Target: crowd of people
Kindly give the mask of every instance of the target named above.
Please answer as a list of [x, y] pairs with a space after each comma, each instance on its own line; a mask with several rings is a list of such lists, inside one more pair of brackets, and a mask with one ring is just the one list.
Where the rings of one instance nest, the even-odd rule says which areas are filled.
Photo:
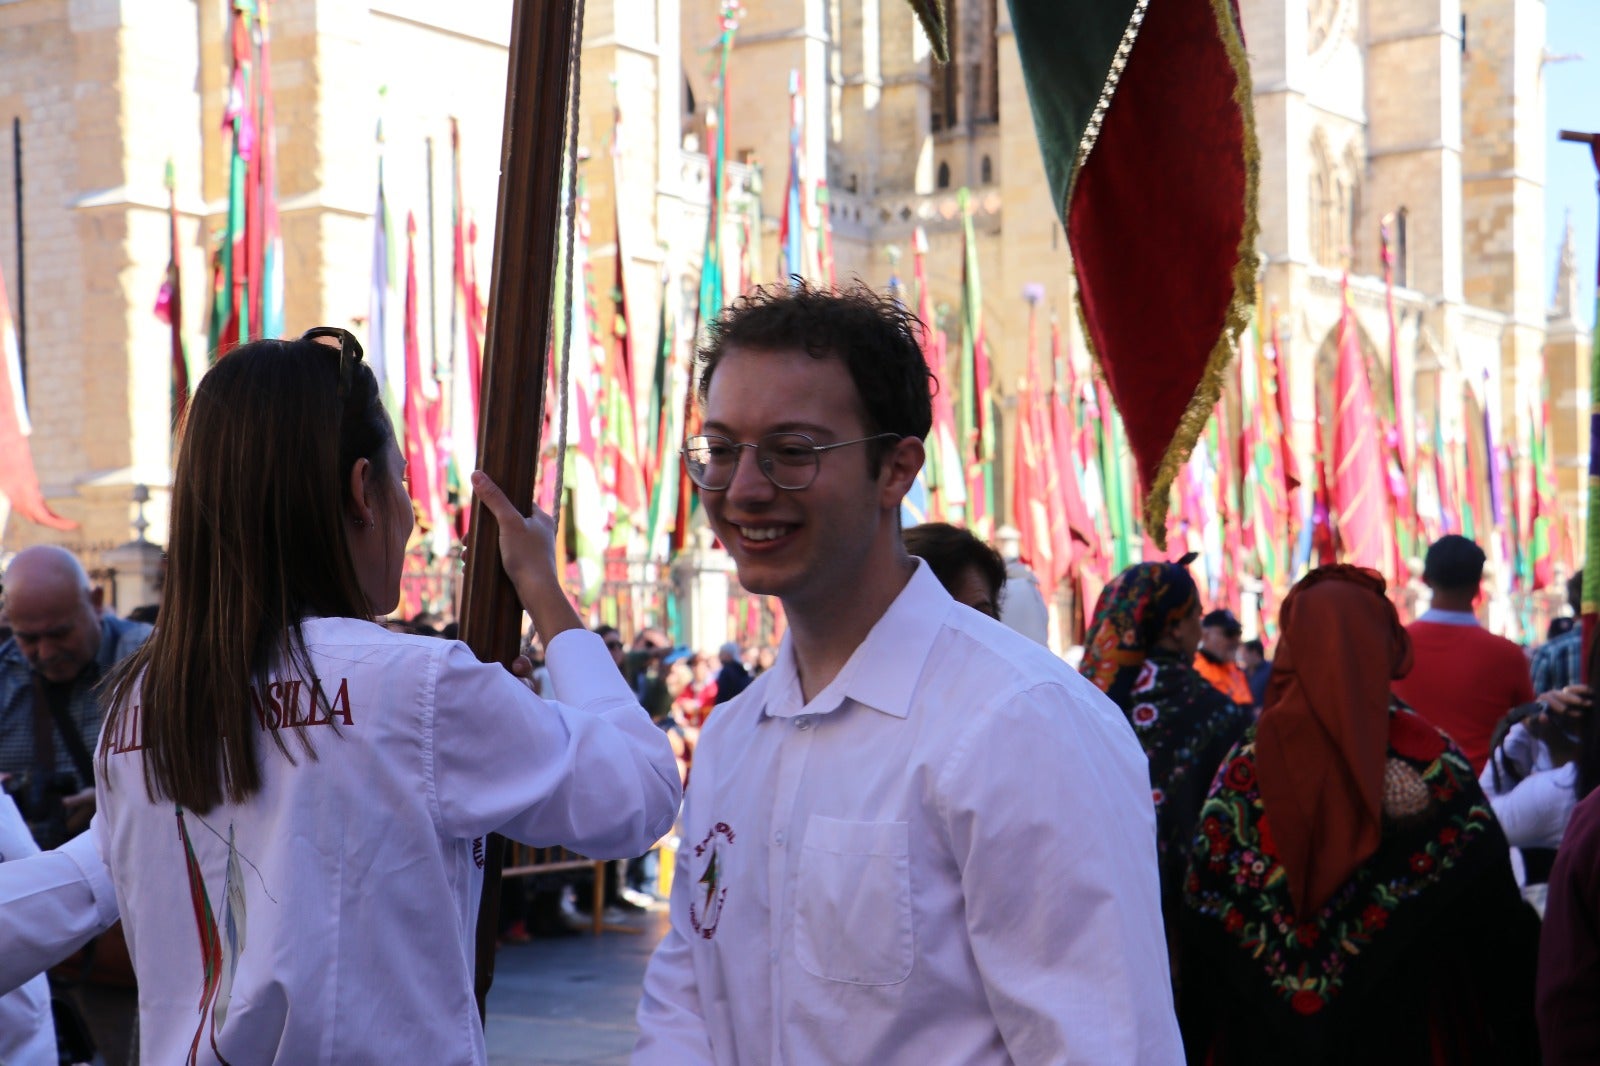
[[[1013, 560], [954, 526], [901, 527], [900, 505], [922, 466], [932, 404], [915, 316], [869, 291], [796, 286], [747, 295], [721, 315], [700, 358], [701, 433], [684, 442], [683, 464], [747, 591], [781, 599], [789, 630], [777, 649], [680, 649], [661, 629], [584, 631], [557, 579], [550, 516], [526, 516], [481, 473], [472, 486], [499, 521], [501, 560], [534, 624], [514, 677], [438, 633], [374, 622], [394, 609], [411, 515], [390, 422], [355, 338], [336, 328], [236, 348], [200, 381], [179, 443], [165, 596], [154, 629], [109, 617], [73, 557], [50, 547], [19, 552], [4, 575], [11, 636], [0, 653], [0, 1060], [53, 1061], [52, 998], [71, 997], [109, 1062], [487, 1062], [473, 991], [473, 936], [487, 834], [621, 862], [607, 882], [629, 885], [655, 842], [676, 825], [669, 930], [647, 968], [638, 1011], [637, 1064], [931, 1062], [1568, 1064], [1600, 1061], [1600, 750], [1579, 631], [1560, 634], [1533, 655], [1485, 631], [1474, 614], [1485, 556], [1469, 539], [1445, 536], [1426, 553], [1430, 609], [1405, 627], [1379, 574], [1345, 565], [1312, 570], [1284, 598], [1270, 650], [1224, 609], [1207, 610], [1185, 559], [1129, 567], [1099, 597], [1075, 668], [1005, 617], [1030, 591]], [[110, 963], [117, 920], [128, 983], [95, 1002], [89, 972]], [[92, 941], [68, 979], [38, 976]]]

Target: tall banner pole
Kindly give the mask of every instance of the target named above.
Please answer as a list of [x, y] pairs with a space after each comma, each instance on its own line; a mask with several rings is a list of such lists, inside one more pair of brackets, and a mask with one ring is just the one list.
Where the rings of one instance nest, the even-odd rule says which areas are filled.
[[[578, 31], [574, 0], [516, 0], [513, 8], [493, 263], [491, 275], [477, 464], [521, 510], [531, 508], [535, 481], [561, 214], [560, 178], [564, 153], [553, 148], [564, 143], [573, 36]], [[468, 539], [460, 636], [480, 659], [510, 665], [520, 649], [522, 607], [498, 557], [498, 523], [480, 501], [474, 500]], [[477, 926], [475, 988], [481, 1020], [494, 973], [504, 839], [491, 835], [485, 848], [484, 881]]]

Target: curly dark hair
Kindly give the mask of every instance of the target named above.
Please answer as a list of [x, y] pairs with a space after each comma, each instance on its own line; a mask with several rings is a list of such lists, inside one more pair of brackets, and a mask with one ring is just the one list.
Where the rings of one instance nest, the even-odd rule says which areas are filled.
[[[710, 328], [708, 343], [698, 352], [699, 398], [704, 404], [716, 369], [730, 347], [770, 352], [800, 348], [816, 359], [839, 358], [845, 363], [859, 396], [867, 434], [888, 433], [925, 440], [931, 428], [931, 376], [919, 343], [926, 328], [915, 313], [859, 282], [841, 289], [813, 286], [796, 276], [790, 285], [761, 286], [728, 306]], [[868, 448], [870, 465], [875, 473], [889, 442], [879, 442]]]

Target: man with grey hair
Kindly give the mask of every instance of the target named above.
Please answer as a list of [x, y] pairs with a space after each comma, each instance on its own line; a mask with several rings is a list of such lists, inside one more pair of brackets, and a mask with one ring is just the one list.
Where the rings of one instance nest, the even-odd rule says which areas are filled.
[[715, 703], [719, 704], [727, 702], [745, 690], [753, 679], [742, 662], [741, 649], [737, 643], [730, 641], [722, 645], [719, 651], [720, 669], [716, 679], [716, 690]]
[[[78, 558], [58, 546], [36, 546], [19, 551], [5, 571], [3, 582], [5, 603], [13, 634], [0, 645], [0, 781], [19, 806], [39, 846], [52, 849], [87, 827], [95, 803], [92, 757], [105, 713], [96, 688], [118, 662], [134, 651], [151, 632], [151, 627], [102, 614], [102, 592], [92, 586]], [[135, 1004], [132, 991], [79, 984], [75, 997], [108, 1064], [121, 1063], [129, 1043]]]

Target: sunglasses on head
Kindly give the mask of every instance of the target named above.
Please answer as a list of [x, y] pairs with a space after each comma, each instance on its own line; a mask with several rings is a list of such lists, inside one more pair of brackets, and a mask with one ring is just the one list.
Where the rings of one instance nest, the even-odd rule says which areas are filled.
[[361, 344], [351, 332], [339, 327], [320, 326], [311, 328], [303, 333], [300, 340], [314, 342], [333, 349], [334, 344], [327, 344], [324, 338], [336, 341], [339, 354], [339, 365], [338, 398], [342, 401], [350, 395], [356, 365], [364, 358], [364, 351]]

